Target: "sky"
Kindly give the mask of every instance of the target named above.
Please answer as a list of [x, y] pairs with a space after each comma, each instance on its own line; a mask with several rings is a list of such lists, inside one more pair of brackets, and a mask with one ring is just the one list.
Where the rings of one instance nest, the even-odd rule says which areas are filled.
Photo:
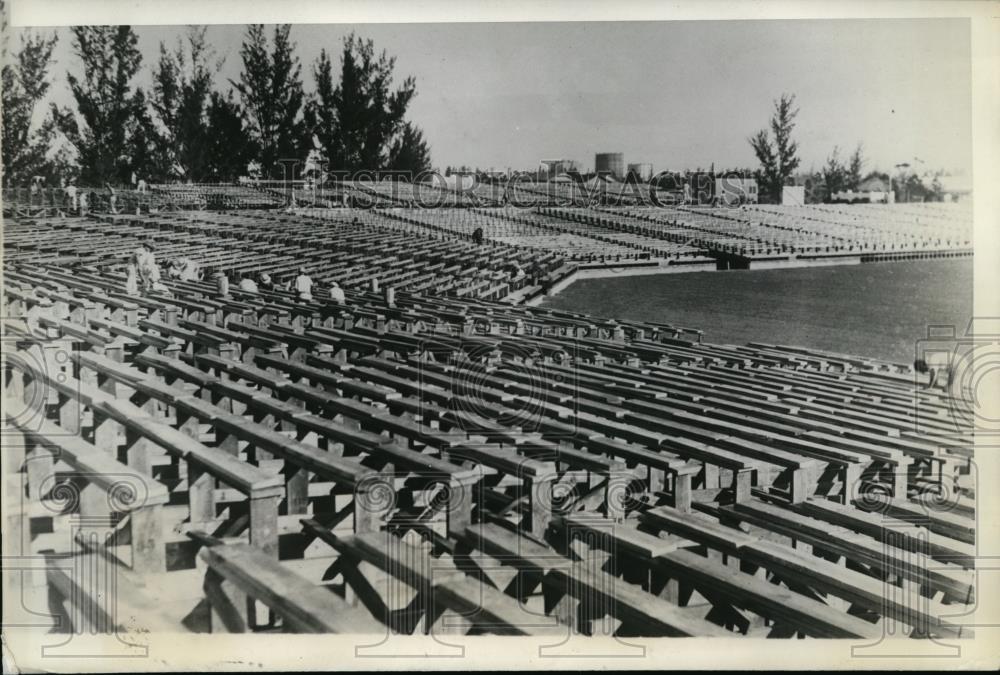
[[[595, 152], [623, 152], [626, 162], [650, 162], [655, 170], [758, 165], [746, 139], [769, 121], [774, 100], [784, 92], [795, 94], [800, 111], [794, 136], [799, 144], [802, 169], [819, 168], [837, 145], [844, 157], [861, 141], [870, 170], [902, 164], [971, 173], [970, 25], [967, 19], [861, 19], [857, 20], [816, 20], [426, 24], [295, 25], [291, 30], [302, 62], [306, 91], [313, 90], [311, 67], [323, 47], [339, 56], [342, 38], [353, 30], [396, 58], [397, 82], [413, 74], [418, 90], [407, 117], [423, 129], [435, 167], [466, 165], [499, 169], [536, 168], [540, 159], [574, 159], [585, 169], [593, 167]], [[239, 49], [245, 26], [209, 26], [208, 39], [223, 62], [216, 85], [225, 91], [240, 72]], [[135, 83], [148, 87], [160, 40], [170, 45], [185, 31], [181, 26], [136, 27], [144, 66]], [[50, 99], [62, 104], [71, 102], [64, 73], [80, 71], [67, 28], [60, 28]]]

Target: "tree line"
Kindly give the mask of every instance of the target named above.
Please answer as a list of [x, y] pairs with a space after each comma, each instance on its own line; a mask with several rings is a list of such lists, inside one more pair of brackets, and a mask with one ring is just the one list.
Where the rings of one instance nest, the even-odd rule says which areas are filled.
[[[835, 146], [821, 170], [808, 172], [804, 177], [807, 188], [807, 200], [813, 202], [829, 202], [834, 194], [846, 191], [859, 192], [862, 184], [873, 178], [879, 179], [887, 190], [891, 182], [895, 191], [900, 192], [907, 201], [914, 199], [933, 201], [942, 200], [943, 192], [939, 179], [941, 172], [936, 172], [928, 186], [915, 172], [900, 175], [896, 181], [890, 181], [890, 174], [873, 171], [863, 175], [865, 160], [862, 143], [858, 144], [847, 160], [841, 159], [839, 147]], [[768, 128], [760, 130], [748, 140], [760, 164], [757, 175], [761, 197], [775, 203], [781, 203], [782, 188], [793, 181], [800, 163], [797, 143], [791, 138], [799, 110], [795, 105], [795, 95], [783, 94], [774, 103], [774, 109]]]
[[313, 93], [305, 92], [302, 66], [288, 26], [249, 25], [240, 48], [241, 71], [238, 79], [220, 82], [221, 59], [217, 59], [203, 27], [189, 27], [172, 47], [160, 42], [159, 59], [151, 66], [152, 86], [148, 92], [133, 83], [143, 65], [136, 32], [129, 26], [73, 26], [70, 30], [74, 56], [82, 67], [80, 74], [65, 73], [73, 105], [39, 109], [51, 86], [49, 71], [57, 38], [25, 31], [15, 54], [8, 51], [7, 30], [3, 31], [3, 185], [26, 185], [37, 175], [50, 185], [71, 176], [82, 185], [128, 185], [136, 176], [148, 182], [230, 182], [247, 173], [250, 164], [259, 167], [261, 177], [284, 178], [285, 160], [298, 160], [300, 171], [308, 156], [319, 157], [333, 170], [393, 170], [417, 173], [430, 169], [430, 151], [421, 129], [405, 116], [416, 93], [416, 81], [410, 76], [397, 85], [393, 80], [396, 59], [376, 50], [372, 41], [351, 33], [339, 47], [339, 62], [324, 48], [308, 73], [316, 87]]

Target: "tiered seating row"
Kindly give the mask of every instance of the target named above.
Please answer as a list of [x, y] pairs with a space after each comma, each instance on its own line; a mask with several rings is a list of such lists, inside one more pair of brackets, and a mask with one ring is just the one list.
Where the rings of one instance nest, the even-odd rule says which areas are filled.
[[[75, 469], [91, 475], [91, 492], [112, 489], [100, 476], [132, 474], [150, 486], [148, 498], [112, 507], [133, 529], [123, 557], [130, 566], [172, 579], [177, 537], [186, 535], [208, 566], [203, 590], [213, 610], [211, 630], [423, 630], [521, 634], [559, 630], [592, 633], [607, 620], [618, 635], [703, 635], [879, 637], [886, 617], [913, 626], [915, 634], [955, 637], [969, 634], [958, 622], [973, 601], [975, 513], [965, 486], [971, 469], [967, 438], [959, 435], [939, 448], [913, 433], [914, 415], [946, 428], [948, 399], [915, 388], [901, 366], [766, 344], [735, 347], [702, 343], [697, 332], [670, 326], [609, 320], [464, 298], [428, 297], [401, 291], [392, 298], [350, 287], [347, 305], [296, 302], [289, 292], [216, 294], [210, 282], [166, 282], [172, 294], [129, 299], [120, 293], [121, 276], [82, 270], [69, 273], [32, 263], [8, 271], [6, 307], [22, 357], [8, 360], [8, 396], [38, 404], [44, 424], [19, 416], [8, 421], [22, 433], [25, 456], [14, 459], [32, 501], [46, 503]], [[927, 506], [936, 489], [956, 497], [948, 511]], [[271, 611], [267, 617], [245, 609], [247, 597]], [[220, 238], [238, 224], [221, 218]], [[366, 618], [344, 623], [364, 606]], [[400, 591], [384, 593], [388, 576]]]

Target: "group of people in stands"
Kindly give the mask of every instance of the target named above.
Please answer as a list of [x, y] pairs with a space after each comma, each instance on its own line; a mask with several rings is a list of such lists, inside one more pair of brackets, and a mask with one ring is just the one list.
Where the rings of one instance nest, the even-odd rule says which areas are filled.
[[[154, 248], [151, 244], [143, 242], [136, 249], [130, 257], [126, 269], [126, 294], [133, 296], [153, 292], [169, 294], [169, 290], [161, 281], [162, 275], [155, 256]], [[189, 258], [183, 257], [170, 260], [167, 266], [167, 274], [170, 279], [176, 281], [196, 281], [201, 279], [201, 272], [197, 263]]]
[[[255, 293], [264, 292], [293, 290], [300, 301], [310, 301], [314, 299], [313, 290], [315, 283], [307, 273], [305, 268], [300, 268], [299, 273], [290, 283], [280, 284], [274, 281], [268, 272], [261, 272], [255, 280], [251, 274], [245, 274], [241, 276], [238, 287], [241, 291]], [[338, 304], [346, 304], [346, 298], [343, 290], [335, 280], [330, 282], [329, 296], [331, 300]]]
[[133, 253], [127, 266], [126, 293], [132, 296], [149, 293], [154, 291], [159, 292], [167, 291], [166, 287], [161, 283], [161, 273], [155, 257], [153, 246], [147, 243], [141, 243]]
[[[118, 213], [120, 209], [117, 191], [113, 185], [106, 182], [101, 195], [95, 190], [82, 189], [77, 186], [75, 177], [62, 177], [59, 186], [64, 198], [64, 205], [69, 213], [84, 214], [90, 211], [102, 209], [106, 207], [110, 213]], [[133, 172], [131, 182], [131, 190], [143, 194], [148, 192], [148, 183]], [[43, 190], [42, 177], [37, 176], [31, 181], [30, 190], [33, 204]]]
[[[161, 272], [154, 253], [154, 246], [143, 241], [136, 249], [130, 257], [127, 265], [126, 294], [133, 296], [155, 292], [169, 295], [170, 291], [161, 281]], [[300, 301], [312, 301], [315, 283], [303, 267], [290, 283], [280, 284], [274, 281], [268, 271], [261, 272], [255, 280], [250, 274], [243, 274], [238, 284], [239, 290], [254, 293], [293, 290]], [[168, 277], [174, 281], [199, 281], [202, 276], [198, 264], [189, 258], [173, 258], [168, 265]], [[330, 281], [329, 297], [334, 302], [341, 305], [346, 304], [346, 298], [343, 290], [336, 281]], [[229, 283], [223, 272], [217, 272], [214, 276], [219, 280], [219, 295], [228, 296]]]

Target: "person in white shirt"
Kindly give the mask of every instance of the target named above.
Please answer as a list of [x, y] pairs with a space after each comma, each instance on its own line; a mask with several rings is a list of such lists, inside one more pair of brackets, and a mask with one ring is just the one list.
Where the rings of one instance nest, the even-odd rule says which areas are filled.
[[135, 253], [135, 257], [143, 292], [148, 292], [152, 287], [155, 282], [159, 281], [160, 275], [151, 246], [144, 243], [138, 247]]
[[167, 266], [167, 275], [170, 280], [174, 281], [179, 280], [182, 272], [182, 264], [180, 259], [175, 258], [170, 260]]
[[133, 260], [128, 263], [126, 271], [127, 272], [126, 287], [125, 291], [128, 296], [139, 296], [137, 263]]
[[340, 305], [346, 304], [346, 300], [344, 292], [336, 281], [332, 281], [331, 284], [330, 295], [332, 300], [336, 303]]
[[70, 202], [70, 209], [75, 212], [78, 206], [77, 201], [77, 187], [71, 178], [71, 180], [65, 188], [65, 192]]
[[239, 285], [239, 289], [242, 291], [256, 293], [258, 292], [258, 287], [256, 283], [249, 277], [245, 276], [240, 279]]
[[200, 275], [197, 263], [189, 258], [183, 258], [180, 262], [181, 270], [179, 280], [184, 281], [197, 281]]
[[299, 273], [294, 282], [294, 287], [299, 299], [308, 301], [313, 299], [311, 292], [313, 281], [306, 273], [305, 268], [300, 268]]

